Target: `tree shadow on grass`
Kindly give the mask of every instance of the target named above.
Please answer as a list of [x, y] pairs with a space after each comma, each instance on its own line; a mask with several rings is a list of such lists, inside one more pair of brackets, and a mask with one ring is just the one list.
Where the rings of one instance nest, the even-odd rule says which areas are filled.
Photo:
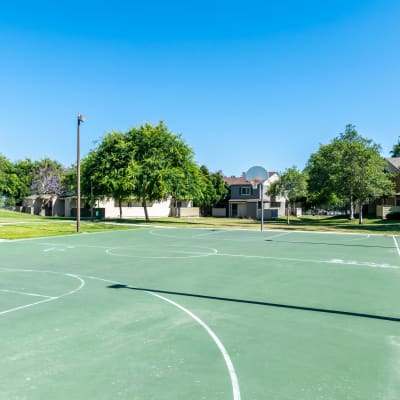
[[132, 287], [124, 284], [113, 284], [106, 287], [113, 289], [127, 289], [137, 291], [151, 292], [156, 293], [190, 297], [212, 300], [241, 303], [253, 305], [272, 307], [295, 310], [310, 312], [315, 312], [319, 313], [332, 314], [361, 318], [365, 318], [378, 320], [382, 320], [394, 322], [400, 322], [400, 318], [396, 317], [384, 316], [379, 315], [337, 310], [308, 307], [276, 303], [249, 300], [232, 298], [212, 296], [181, 292], [169, 291], [156, 289]]

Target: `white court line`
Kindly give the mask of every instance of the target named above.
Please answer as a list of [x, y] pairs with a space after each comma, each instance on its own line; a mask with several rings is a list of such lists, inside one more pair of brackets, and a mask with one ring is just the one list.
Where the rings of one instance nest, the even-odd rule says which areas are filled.
[[14, 290], [4, 289], [0, 289], [0, 292], [12, 293], [25, 295], [30, 296], [40, 297], [44, 298], [53, 299], [55, 298], [51, 296], [49, 296], [39, 294], [23, 292]]
[[204, 323], [201, 319], [189, 310], [177, 303], [173, 301], [158, 294], [154, 293], [150, 291], [146, 291], [146, 292], [167, 302], [173, 305], [178, 308], [184, 312], [197, 322], [198, 324], [202, 326], [211, 337], [219, 349], [223, 356], [228, 369], [231, 381], [234, 400], [240, 400], [240, 390], [237, 375], [230, 357], [227, 351], [222, 343], [215, 333], [211, 329], [208, 325]]
[[395, 237], [395, 235], [391, 236], [393, 237], [393, 240], [395, 244], [397, 251], [397, 252], [400, 257], [400, 251], [398, 243]]
[[21, 306], [6, 310], [0, 312], [0, 315], [6, 314], [12, 312], [30, 307], [43, 303], [57, 299], [55, 298], [50, 298], [48, 299], [47, 299], [32, 303]]
[[303, 259], [296, 258], [280, 257], [267, 256], [251, 255], [235, 254], [223, 253], [219, 253], [214, 255], [217, 256], [235, 257], [263, 259], [282, 261], [305, 262], [314, 263], [337, 264], [356, 266], [360, 266], [377, 268], [400, 269], [400, 266], [388, 264], [379, 264], [372, 262], [361, 262], [353, 260], [332, 259], [328, 260]]
[[57, 300], [61, 298], [75, 293], [82, 289], [85, 285], [85, 281], [80, 277], [78, 275], [72, 274], [60, 273], [53, 271], [34, 270], [28, 269], [17, 269], [5, 268], [1, 267], [0, 270], [7, 271], [16, 272], [14, 271], [21, 272], [48, 273], [53, 274], [72, 277], [80, 281], [80, 285], [74, 289], [68, 292], [62, 294], [58, 296], [52, 297], [48, 296], [48, 298], [32, 303], [27, 304], [17, 307], [11, 309], [3, 310], [5, 311], [0, 311], [0, 315], [2, 315], [23, 309], [35, 306], [36, 305], [47, 302]]
[[[213, 229], [213, 230], [203, 233], [196, 235], [193, 236], [193, 238], [203, 237], [205, 236], [214, 235], [220, 233], [224, 233], [225, 231], [221, 229], [219, 230], [217, 230]], [[206, 228], [209, 229], [211, 228]]]
[[289, 233], [293, 233], [291, 232], [284, 232], [286, 233], [277, 234], [279, 235], [274, 235], [268, 238], [271, 239], [275, 239], [276, 237], [285, 236], [283, 235], [288, 235]]
[[[187, 314], [201, 326], [205, 329], [208, 334], [212, 339], [217, 346], [223, 356], [226, 365], [228, 370], [231, 382], [233, 394], [233, 400], [240, 400], [241, 398], [239, 384], [236, 372], [232, 361], [227, 351], [221, 341], [208, 325], [192, 312], [186, 308], [175, 302], [165, 297], [150, 291], [143, 291], [173, 305]], [[123, 283], [115, 281], [104, 279], [98, 277], [81, 275], [82, 277], [97, 280], [103, 281], [107, 283], [118, 284], [124, 285]]]
[[[136, 255], [122, 254], [115, 253], [116, 248], [108, 249], [104, 250], [106, 254], [117, 257], [135, 258], [148, 259], [177, 259], [196, 258], [207, 257], [217, 255], [218, 250], [213, 248], [207, 248], [197, 247], [197, 249], [201, 249], [208, 250], [208, 253], [195, 250], [191, 252], [189, 248], [187, 251], [183, 250], [177, 250], [176, 253], [183, 254], [182, 256], [177, 255], [175, 256], [170, 256], [166, 255], [156, 256]], [[179, 248], [174, 246], [175, 247], [170, 247], [165, 250], [168, 250]]]

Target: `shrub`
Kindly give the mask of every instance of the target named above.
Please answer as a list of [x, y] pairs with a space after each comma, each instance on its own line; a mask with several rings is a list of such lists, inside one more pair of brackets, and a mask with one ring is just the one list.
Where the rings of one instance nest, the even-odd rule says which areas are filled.
[[392, 212], [388, 214], [387, 214], [386, 218], [389, 220], [400, 220], [400, 212]]

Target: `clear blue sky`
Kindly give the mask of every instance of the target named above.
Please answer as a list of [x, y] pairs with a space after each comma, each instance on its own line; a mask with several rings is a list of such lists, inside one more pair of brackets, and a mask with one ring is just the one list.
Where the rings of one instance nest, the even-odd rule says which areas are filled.
[[333, 0], [237, 1], [233, 0], [173, 1], [74, 1], [4, 1], [0, 6], [0, 153], [13, 161], [27, 157], [37, 160], [48, 156], [68, 166], [76, 162], [76, 117], [79, 111], [88, 118], [82, 127], [81, 152], [83, 157], [110, 130], [125, 131], [146, 121], [155, 124], [162, 118], [173, 132], [179, 133], [195, 153], [197, 162], [205, 165], [212, 171], [221, 170], [227, 175], [237, 175], [254, 165], [262, 165], [268, 170], [281, 171], [293, 165], [302, 169], [313, 152], [343, 131], [347, 123], [355, 124], [360, 134], [382, 145], [382, 156], [387, 156], [400, 134], [400, 2], [396, 0]]

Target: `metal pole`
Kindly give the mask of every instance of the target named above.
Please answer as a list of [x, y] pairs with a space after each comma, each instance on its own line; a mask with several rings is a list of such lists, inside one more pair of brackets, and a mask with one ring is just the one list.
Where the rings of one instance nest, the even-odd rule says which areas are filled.
[[93, 209], [94, 205], [93, 198], [93, 176], [90, 177], [91, 181], [91, 218], [93, 221]]
[[77, 119], [77, 217], [76, 230], [78, 234], [80, 231], [80, 210], [81, 212], [80, 203], [81, 198], [80, 181], [80, 122], [84, 122], [85, 118], [80, 114], [78, 114]]
[[264, 187], [263, 183], [260, 184], [261, 190], [261, 232], [263, 232], [264, 218], [264, 192]]
[[76, 229], [77, 233], [81, 232], [80, 231], [80, 124], [81, 120], [80, 118], [80, 114], [78, 114], [77, 123], [77, 209], [76, 214], [77, 212]]

